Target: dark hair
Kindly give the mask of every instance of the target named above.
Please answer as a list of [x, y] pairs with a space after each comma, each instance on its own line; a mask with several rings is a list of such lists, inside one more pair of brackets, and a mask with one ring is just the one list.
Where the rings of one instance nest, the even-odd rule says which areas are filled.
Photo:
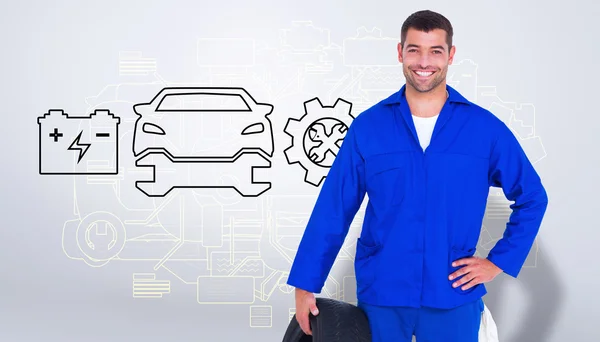
[[443, 29], [446, 33], [446, 41], [448, 45], [448, 49], [452, 48], [453, 28], [449, 20], [441, 14], [428, 10], [422, 10], [414, 13], [409, 16], [402, 25], [401, 34], [401, 42], [403, 46], [405, 41], [408, 29], [411, 28], [421, 31], [426, 32], [436, 29]]

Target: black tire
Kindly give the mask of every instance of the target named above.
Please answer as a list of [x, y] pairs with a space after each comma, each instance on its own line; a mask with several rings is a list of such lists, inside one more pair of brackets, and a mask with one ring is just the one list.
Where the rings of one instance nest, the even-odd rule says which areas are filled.
[[364, 312], [356, 306], [345, 302], [328, 298], [316, 298], [316, 304], [319, 310], [319, 315], [315, 316], [309, 313], [309, 318], [312, 332], [312, 336], [304, 334], [294, 315], [286, 331], [282, 342], [371, 342], [371, 334], [368, 320]]

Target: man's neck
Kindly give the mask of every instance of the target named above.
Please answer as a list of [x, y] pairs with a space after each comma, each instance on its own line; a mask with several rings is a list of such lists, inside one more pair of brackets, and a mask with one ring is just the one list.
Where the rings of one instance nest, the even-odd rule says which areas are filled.
[[431, 117], [439, 114], [448, 96], [445, 83], [443, 83], [431, 91], [425, 93], [419, 92], [412, 87], [407, 85], [406, 88], [406, 97], [411, 111], [413, 115], [423, 117]]

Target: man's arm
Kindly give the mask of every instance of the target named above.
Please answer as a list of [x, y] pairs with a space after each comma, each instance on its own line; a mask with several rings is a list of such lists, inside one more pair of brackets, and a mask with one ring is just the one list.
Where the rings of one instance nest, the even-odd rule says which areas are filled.
[[356, 137], [355, 120], [349, 128], [325, 180], [319, 194], [300, 243], [287, 281], [288, 285], [314, 293], [320, 293], [333, 264], [346, 237], [350, 226], [364, 198], [366, 192], [364, 181], [364, 162], [359, 150]]
[[545, 189], [539, 176], [514, 135], [506, 125], [502, 124], [499, 131], [498, 136], [491, 153], [489, 178], [490, 186], [501, 187], [507, 199], [514, 202], [510, 207], [512, 211], [502, 238], [496, 244], [488, 255], [488, 259], [507, 274], [516, 278], [520, 271], [530, 251], [538, 232], [547, 207], [548, 199]]

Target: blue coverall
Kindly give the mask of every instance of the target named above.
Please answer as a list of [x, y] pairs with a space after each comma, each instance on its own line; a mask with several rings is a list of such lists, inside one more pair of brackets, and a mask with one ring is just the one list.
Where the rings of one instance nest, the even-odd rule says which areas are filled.
[[[353, 121], [323, 184], [301, 240], [287, 281], [288, 285], [319, 294], [366, 194], [368, 201], [361, 233], [356, 242], [355, 268], [358, 301], [362, 307], [412, 310], [417, 316], [409, 317], [411, 333], [419, 334], [415, 327], [430, 331], [436, 323], [414, 320], [424, 310], [452, 309], [456, 312], [467, 305], [481, 307], [481, 299], [486, 293], [485, 285], [479, 284], [465, 291], [460, 288], [453, 288], [448, 276], [459, 268], [451, 266], [452, 261], [474, 255], [481, 229], [490, 187], [500, 187], [511, 204], [512, 211], [503, 236], [486, 257], [511, 277], [517, 277], [537, 236], [547, 205], [547, 195], [541, 180], [511, 130], [491, 112], [467, 100], [451, 86], [445, 85], [449, 95], [438, 117], [429, 146], [425, 151], [421, 148], [405, 95], [405, 84], [400, 90], [361, 113]], [[405, 341], [384, 336], [388, 329], [377, 329], [381, 324], [372, 323], [374, 341]], [[472, 340], [453, 336], [441, 329], [437, 329], [440, 335], [427, 340], [450, 342], [457, 338], [464, 342]], [[469, 320], [479, 327], [473, 314]], [[370, 321], [376, 321], [378, 316], [369, 315]]]

